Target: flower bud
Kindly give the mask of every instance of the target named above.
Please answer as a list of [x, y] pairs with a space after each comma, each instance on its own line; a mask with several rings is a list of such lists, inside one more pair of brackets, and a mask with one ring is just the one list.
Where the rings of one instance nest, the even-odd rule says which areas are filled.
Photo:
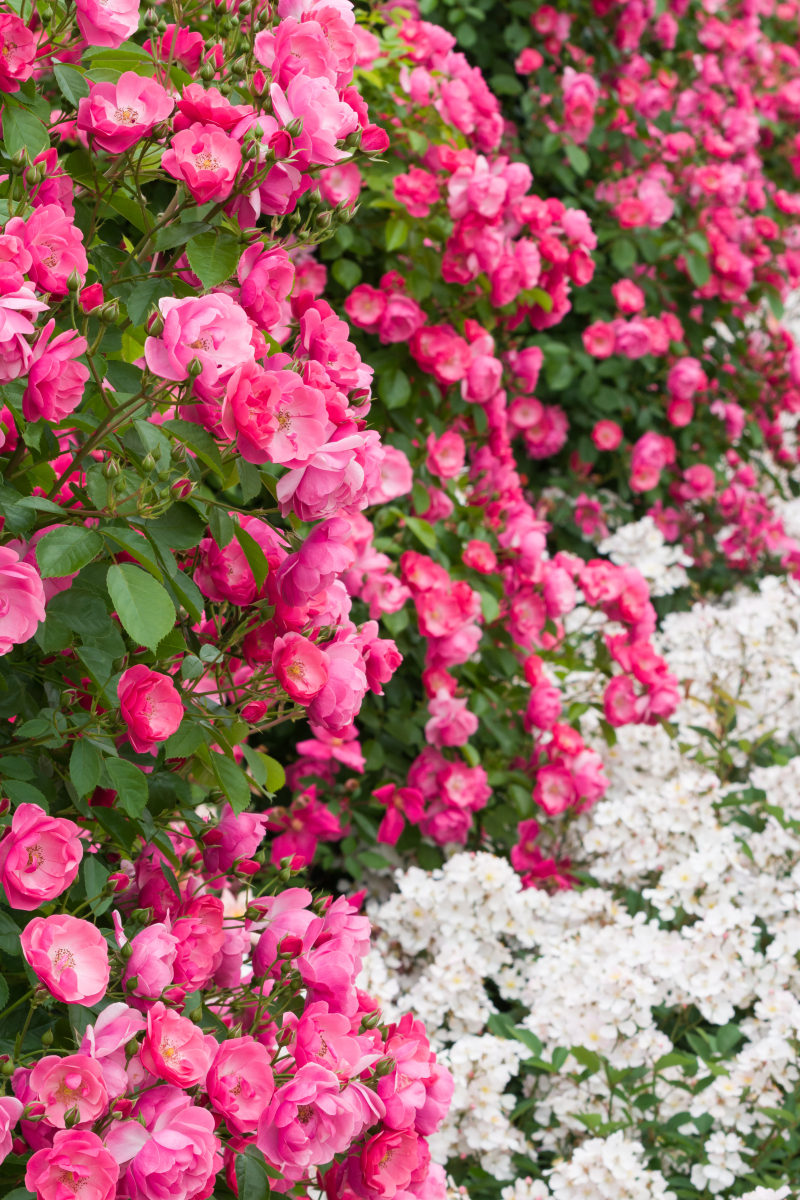
[[65, 1128], [70, 1129], [80, 1122], [80, 1113], [77, 1106], [73, 1106], [65, 1112], [64, 1117]]
[[365, 1014], [361, 1020], [361, 1032], [377, 1028], [380, 1024], [382, 1019], [382, 1013], [380, 1009], [377, 1009], [372, 1012]]
[[129, 1040], [125, 1045], [125, 1049], [126, 1059], [129, 1060], [139, 1053], [139, 1043], [135, 1037]]
[[234, 871], [238, 874], [249, 877], [255, 875], [260, 870], [261, 864], [253, 860], [247, 859], [243, 859], [235, 865]]
[[186, 369], [189, 378], [194, 379], [200, 376], [203, 371], [203, 364], [196, 356], [188, 362]]
[[43, 1047], [48, 1048], [52, 1045], [54, 1038], [52, 1030], [48, 1029], [42, 1034], [41, 1041]]
[[241, 3], [239, 5], [239, 12], [240, 16], [246, 16], [250, 14], [252, 7], [250, 0], [241, 0]]
[[101, 323], [109, 324], [115, 322], [119, 314], [119, 306], [116, 299], [107, 302], [100, 307], [96, 314]]
[[297, 117], [285, 127], [286, 133], [293, 139], [297, 138], [302, 133], [303, 129], [304, 121], [303, 117]]
[[360, 146], [362, 134], [361, 128], [359, 127], [346, 136], [345, 140], [345, 146], [352, 149], [356, 149]]
[[67, 282], [68, 291], [72, 294], [80, 291], [83, 281], [82, 277], [77, 270], [73, 270], [68, 277]]
[[28, 150], [22, 149], [13, 154], [11, 158], [12, 173], [19, 174], [27, 162], [29, 162]]
[[323, 210], [316, 215], [315, 222], [317, 226], [324, 229], [330, 226], [332, 219], [332, 212], [329, 210]]
[[143, 470], [149, 473], [155, 468], [155, 461], [152, 454], [148, 453], [142, 460], [142, 466]]
[[250, 723], [255, 723], [261, 720], [268, 710], [268, 704], [263, 701], [251, 701], [242, 709], [241, 714], [242, 718]]
[[379, 1078], [389, 1074], [396, 1068], [396, 1063], [394, 1059], [390, 1057], [384, 1057], [377, 1062], [374, 1067], [374, 1074]]
[[157, 24], [157, 28], [158, 32], [162, 34], [166, 32], [167, 27], [167, 23], [166, 19], [162, 17]]
[[244, 77], [247, 72], [247, 65], [246, 60], [243, 56], [235, 60], [231, 65], [231, 72], [238, 77]]
[[175, 499], [184, 499], [191, 495], [195, 485], [188, 479], [183, 478], [174, 482], [171, 486], [171, 493]]
[[16, 1068], [12, 1059], [4, 1055], [4, 1060], [0, 1069], [0, 1074], [5, 1077], [10, 1077], [14, 1072]]
[[189, 1020], [196, 1024], [202, 1020], [203, 1013], [202, 1004], [191, 1011], [188, 1015]]
[[38, 182], [38, 172], [36, 166], [30, 166], [25, 173], [25, 181], [30, 187], [34, 187]]
[[205, 81], [208, 82], [214, 79], [216, 72], [216, 68], [213, 62], [206, 62], [201, 68], [199, 73], [201, 78]]
[[116, 894], [126, 890], [129, 887], [131, 880], [125, 872], [116, 872], [109, 875], [106, 884], [106, 888], [108, 888]]
[[112, 458], [103, 464], [101, 471], [104, 478], [108, 480], [116, 478], [120, 473], [120, 468], [118, 462]]
[[151, 29], [158, 24], [159, 18], [157, 13], [153, 10], [149, 10], [144, 14], [143, 21], [145, 28]]
[[242, 156], [246, 161], [250, 161], [256, 159], [259, 153], [259, 149], [258, 145], [255, 141], [251, 141], [243, 147]]
[[135, 990], [138, 985], [138, 975], [129, 977], [125, 982], [124, 987], [129, 991]]
[[0, 816], [5, 815], [9, 811], [11, 806], [9, 798], [0, 798]]
[[126, 961], [132, 957], [133, 951], [131, 942], [128, 941], [120, 948], [119, 953], [121, 958]]

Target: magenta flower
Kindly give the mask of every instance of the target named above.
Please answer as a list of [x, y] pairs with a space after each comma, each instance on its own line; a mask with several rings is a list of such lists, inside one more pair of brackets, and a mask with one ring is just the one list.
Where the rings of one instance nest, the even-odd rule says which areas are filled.
[[27, 386], [23, 396], [22, 408], [25, 419], [32, 422], [43, 419], [57, 425], [81, 403], [85, 384], [90, 374], [88, 367], [73, 360], [85, 352], [88, 345], [86, 339], [71, 331], [58, 334], [50, 343], [49, 340], [55, 328], [55, 321], [51, 319], [43, 329], [32, 350]]
[[170, 149], [163, 155], [161, 165], [169, 174], [185, 183], [192, 196], [198, 204], [227, 199], [233, 188], [242, 160], [240, 144], [215, 125], [205, 125], [198, 122], [173, 136]]
[[15, 909], [30, 911], [55, 898], [70, 886], [76, 878], [83, 853], [79, 827], [67, 819], [50, 817], [36, 804], [22, 803], [15, 809], [10, 830], [0, 843], [0, 875], [10, 906]]
[[156, 743], [166, 741], [178, 728], [183, 716], [183, 704], [179, 693], [169, 678], [139, 663], [123, 672], [119, 680], [118, 691], [121, 715], [128, 728], [128, 737], [136, 753], [148, 753]]
[[61, 1129], [55, 1135], [52, 1146], [38, 1150], [27, 1163], [24, 1186], [41, 1200], [64, 1200], [65, 1191], [72, 1194], [80, 1188], [81, 1200], [113, 1200], [119, 1176], [119, 1167], [114, 1157], [106, 1148], [98, 1135], [90, 1131], [76, 1129]]
[[151, 132], [155, 125], [169, 117], [175, 103], [158, 82], [129, 71], [122, 74], [116, 84], [105, 82], [92, 84], [89, 97], [80, 98], [76, 126], [90, 137], [94, 143], [113, 155], [121, 154]]
[[255, 1131], [261, 1114], [271, 1101], [274, 1091], [271, 1057], [266, 1048], [249, 1035], [226, 1041], [219, 1048], [206, 1078], [206, 1090], [213, 1107], [222, 1114], [232, 1131], [242, 1134]]

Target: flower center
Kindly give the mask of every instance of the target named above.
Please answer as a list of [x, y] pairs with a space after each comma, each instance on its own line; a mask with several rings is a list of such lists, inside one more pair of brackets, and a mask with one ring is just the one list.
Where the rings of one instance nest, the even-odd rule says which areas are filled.
[[277, 417], [279, 428], [283, 431], [291, 430], [292, 419], [291, 414], [285, 411], [281, 411]]
[[56, 952], [54, 958], [54, 964], [61, 974], [66, 969], [75, 969], [76, 965], [74, 957], [70, 951], [66, 948], [59, 948]]
[[305, 667], [303, 663], [298, 661], [294, 661], [286, 668], [286, 674], [293, 679], [305, 679]]
[[299, 1105], [297, 1112], [297, 1118], [301, 1124], [306, 1125], [311, 1119], [313, 1115], [313, 1107], [310, 1105]]
[[175, 1060], [180, 1061], [183, 1057], [178, 1047], [168, 1039], [164, 1039], [160, 1044], [159, 1049], [161, 1056], [168, 1061]]
[[53, 244], [43, 240], [40, 245], [44, 251], [45, 247], [50, 252], [47, 257], [43, 257], [42, 261], [43, 265], [49, 268], [53, 268], [58, 264], [59, 258], [57, 251]]
[[60, 1173], [58, 1182], [68, 1188], [76, 1194], [86, 1181], [86, 1178], [76, 1178], [72, 1172], [64, 1171]]
[[204, 150], [195, 156], [196, 169], [201, 170], [218, 170], [220, 165], [218, 158], [217, 160], [210, 151]]
[[189, 348], [202, 350], [208, 352], [213, 348], [213, 343], [209, 334], [202, 334], [197, 340], [190, 344]]
[[29, 872], [40, 869], [44, 862], [44, 856], [42, 847], [40, 843], [36, 843], [27, 847], [27, 862], [25, 870]]
[[130, 126], [137, 124], [139, 116], [138, 112], [130, 107], [123, 107], [116, 110], [114, 114], [115, 121], [120, 124]]

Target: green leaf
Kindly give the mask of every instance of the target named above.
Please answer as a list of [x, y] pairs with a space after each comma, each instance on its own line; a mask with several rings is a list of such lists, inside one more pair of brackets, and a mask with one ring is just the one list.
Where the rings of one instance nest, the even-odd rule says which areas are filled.
[[217, 506], [211, 506], [209, 510], [209, 526], [213, 538], [219, 548], [224, 549], [233, 539], [236, 527], [233, 520], [227, 512]]
[[362, 272], [360, 267], [357, 263], [350, 259], [341, 258], [336, 261], [331, 269], [333, 277], [348, 291], [356, 287], [361, 280], [362, 276]]
[[147, 522], [147, 529], [149, 533], [156, 535], [159, 541], [176, 550], [187, 550], [197, 545], [205, 534], [206, 523], [189, 503], [176, 502], [164, 514], [155, 520]]
[[386, 224], [385, 233], [386, 250], [390, 252], [397, 250], [404, 244], [407, 238], [409, 230], [405, 220], [401, 217], [390, 217]]
[[155, 223], [155, 219], [151, 219], [150, 224], [146, 221], [140, 204], [124, 190], [119, 189], [106, 199], [106, 205], [121, 215], [143, 233], [147, 233]]
[[581, 176], [586, 174], [590, 165], [590, 160], [588, 155], [583, 149], [571, 143], [565, 147], [566, 155], [570, 164], [577, 174]]
[[601, 1064], [600, 1057], [595, 1052], [583, 1047], [578, 1046], [571, 1049], [571, 1053], [580, 1064], [586, 1068], [593, 1074], [600, 1070]]
[[0, 911], [0, 951], [5, 954], [18, 955], [21, 953], [20, 941], [20, 930], [12, 918]]
[[99, 755], [92, 745], [81, 738], [74, 743], [69, 766], [70, 778], [80, 798], [94, 791], [99, 783], [101, 771], [101, 763]]
[[55, 77], [59, 88], [67, 100], [76, 108], [82, 98], [89, 97], [89, 86], [82, 72], [71, 66], [55, 62], [53, 68]]
[[235, 528], [235, 536], [243, 551], [253, 574], [258, 591], [260, 591], [269, 573], [269, 566], [263, 550], [256, 540], [245, 530], [237, 524]]
[[239, 1200], [268, 1200], [270, 1193], [270, 1185], [265, 1162], [262, 1154], [255, 1146], [249, 1145], [244, 1152], [236, 1154], [235, 1169]]
[[66, 526], [47, 533], [36, 546], [37, 563], [43, 578], [66, 576], [76, 572], [93, 560], [103, 549], [103, 539], [95, 530], [78, 526]]
[[112, 625], [105, 605], [98, 595], [80, 588], [74, 587], [55, 596], [48, 604], [48, 617], [53, 616], [73, 631], [82, 635], [102, 636]]
[[135, 285], [128, 295], [126, 302], [127, 313], [134, 327], [141, 325], [145, 319], [151, 306], [157, 306], [159, 299], [172, 295], [172, 288], [167, 280], [160, 278], [143, 280]]
[[110, 567], [107, 578], [107, 587], [116, 611], [125, 630], [137, 644], [144, 645], [154, 652], [162, 638], [173, 628], [175, 621], [175, 608], [165, 589], [145, 572], [129, 563], [124, 563]]
[[407, 403], [411, 395], [411, 386], [407, 375], [398, 367], [391, 367], [380, 374], [378, 389], [379, 395], [388, 409], [394, 409], [402, 407]]
[[110, 541], [115, 542], [136, 559], [159, 583], [163, 583], [164, 577], [162, 572], [157, 563], [155, 551], [146, 537], [130, 529], [122, 527], [108, 527], [103, 529], [103, 533]]
[[257, 467], [240, 456], [237, 460], [237, 466], [243, 502], [246, 504], [260, 494], [262, 486], [261, 477]]
[[4, 1010], [8, 1004], [9, 996], [9, 990], [8, 985], [4, 977], [0, 975], [0, 1010]]
[[709, 265], [705, 257], [695, 251], [689, 250], [685, 255], [685, 259], [688, 272], [692, 280], [697, 287], [702, 287], [709, 281], [711, 273]]
[[33, 776], [33, 769], [28, 759], [14, 755], [7, 755], [0, 758], [0, 773], [6, 778], [11, 778], [21, 780], [30, 780]]
[[148, 798], [148, 787], [146, 777], [140, 768], [130, 761], [119, 758], [108, 758], [105, 765], [113, 785], [118, 794], [118, 804], [130, 817], [139, 818], [145, 809]]
[[177, 222], [159, 229], [156, 235], [154, 247], [156, 251], [168, 250], [184, 244], [189, 240], [194, 237], [210, 231], [212, 227], [204, 222], [192, 223]]
[[623, 237], [615, 240], [611, 248], [611, 258], [614, 266], [621, 274], [627, 272], [633, 265], [636, 261], [637, 255], [635, 246], [631, 240]]
[[482, 615], [487, 622], [491, 623], [497, 619], [500, 609], [498, 600], [493, 594], [487, 591], [480, 590]]
[[164, 743], [165, 755], [167, 759], [176, 758], [189, 758], [199, 746], [203, 744], [204, 738], [202, 729], [199, 725], [188, 718], [184, 718], [178, 730]]
[[192, 237], [187, 246], [187, 255], [191, 268], [201, 280], [205, 289], [220, 285], [230, 278], [236, 269], [242, 249], [236, 237], [227, 231], [211, 230]]
[[10, 157], [22, 150], [27, 150], [31, 160], [50, 147], [49, 135], [42, 121], [26, 109], [12, 106], [7, 103], [4, 107], [2, 125], [6, 152]]
[[700, 230], [695, 230], [687, 235], [687, 243], [694, 249], [704, 257], [708, 255], [710, 249], [707, 237]]
[[245, 810], [251, 802], [251, 794], [249, 784], [243, 771], [232, 761], [222, 754], [211, 750], [210, 757], [213, 771], [219, 785], [229, 801], [236, 816]]
[[[3, 786], [9, 798], [15, 804], [28, 803], [37, 804], [48, 812], [48, 803], [42, 792], [31, 784], [20, 780], [6, 780]], [[48, 730], [52, 729], [48, 722]]]
[[96, 916], [101, 914], [111, 905], [114, 895], [103, 898], [102, 893], [109, 875], [108, 871], [98, 859], [96, 854], [86, 853], [83, 860], [83, 873], [86, 896], [92, 910]]
[[161, 426], [162, 430], [173, 434], [183, 443], [193, 450], [200, 459], [215, 470], [224, 480], [226, 473], [217, 444], [209, 433], [194, 423], [175, 418], [163, 422]]
[[421, 518], [406, 516], [405, 523], [414, 535], [422, 544], [427, 549], [431, 550], [437, 545], [437, 537], [435, 531], [428, 521]]
[[131, 854], [138, 837], [142, 834], [139, 825], [117, 810], [98, 806], [90, 810], [93, 817], [115, 841], [119, 845]]

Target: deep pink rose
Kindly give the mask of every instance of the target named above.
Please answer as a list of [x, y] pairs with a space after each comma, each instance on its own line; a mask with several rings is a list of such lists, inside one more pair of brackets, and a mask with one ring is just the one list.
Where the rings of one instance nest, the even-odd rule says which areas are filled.
[[173, 135], [171, 147], [162, 157], [161, 165], [169, 174], [184, 183], [198, 205], [224, 200], [230, 195], [242, 160], [240, 143], [228, 135], [217, 126], [196, 122], [190, 128]]
[[613, 325], [602, 321], [596, 321], [583, 331], [582, 338], [584, 347], [587, 353], [599, 359], [607, 358], [614, 353], [616, 336]]
[[597, 422], [592, 430], [591, 438], [596, 448], [603, 451], [612, 451], [618, 447], [623, 437], [623, 431], [616, 422], [604, 419]]
[[80, 99], [76, 126], [93, 140], [95, 144], [112, 155], [121, 154], [150, 133], [155, 125], [169, 117], [174, 107], [174, 101], [157, 81], [129, 71], [122, 74], [116, 84], [101, 82], [90, 85], [90, 95]]
[[430, 433], [426, 443], [428, 454], [426, 464], [429, 470], [441, 479], [448, 479], [457, 477], [464, 469], [466, 450], [465, 444], [461, 435], [452, 430], [448, 430], [438, 439], [434, 433]]
[[491, 574], [497, 570], [497, 557], [489, 544], [483, 540], [471, 539], [462, 551], [462, 560], [465, 565], [477, 571], [481, 574]]
[[214, 1134], [215, 1119], [209, 1109], [192, 1104], [190, 1097], [174, 1086], [156, 1088], [140, 1097], [135, 1114], [143, 1120], [149, 1137], [127, 1167], [125, 1185], [131, 1200], [203, 1200], [213, 1191], [216, 1174], [221, 1166], [220, 1143]]
[[87, 1027], [79, 1048], [80, 1053], [89, 1056], [100, 1064], [109, 1097], [114, 1098], [125, 1093], [129, 1086], [125, 1045], [145, 1027], [145, 1021], [141, 1014], [122, 1002], [116, 1002], [104, 1009], [93, 1024]]
[[73, 360], [85, 352], [88, 344], [85, 338], [70, 330], [49, 340], [55, 328], [55, 321], [51, 319], [42, 330], [33, 348], [28, 375], [28, 380], [22, 403], [23, 415], [27, 421], [34, 422], [40, 419], [57, 424], [77, 407], [83, 398], [84, 386], [90, 374], [88, 367]]
[[147, 1031], [141, 1049], [141, 1060], [146, 1069], [153, 1075], [179, 1088], [188, 1088], [204, 1081], [217, 1045], [211, 1035], [206, 1035], [187, 1018], [182, 1016], [159, 1001], [147, 1013]]
[[137, 982], [133, 990], [126, 986], [126, 993], [129, 1003], [144, 1011], [161, 996], [162, 992], [173, 982], [173, 966], [177, 955], [178, 939], [163, 923], [157, 922], [140, 931], [131, 941], [131, 956], [126, 963], [122, 983], [127, 986], [129, 980], [136, 978]]
[[10, 906], [15, 909], [31, 911], [58, 896], [72, 884], [76, 877], [83, 854], [83, 847], [78, 826], [66, 819], [49, 817], [37, 804], [21, 803], [15, 811], [10, 829], [0, 843], [0, 875]]
[[330, 672], [330, 662], [326, 653], [307, 638], [297, 633], [290, 632], [275, 641], [272, 656], [272, 664], [276, 679], [290, 698], [298, 703], [307, 705], [317, 696], [328, 680]]
[[[162, 62], [173, 61], [189, 74], [194, 75], [199, 69], [203, 53], [204, 38], [202, 34], [184, 27], [176, 28], [175, 23], [169, 23], [162, 36], [156, 40], [158, 56]], [[145, 51], [152, 53], [152, 45], [149, 38], [144, 44]]]
[[271, 1056], [263, 1046], [250, 1036], [242, 1036], [226, 1041], [220, 1046], [206, 1078], [206, 1090], [214, 1108], [224, 1116], [230, 1130], [241, 1134], [255, 1131], [261, 1114], [271, 1101], [274, 1091]]
[[621, 279], [611, 286], [611, 290], [618, 307], [623, 314], [632, 314], [642, 311], [645, 306], [645, 299], [643, 291], [632, 281], [628, 279]]
[[[211, 537], [200, 541], [200, 562], [195, 572], [195, 581], [204, 595], [216, 602], [227, 602], [241, 607], [252, 603], [264, 591], [259, 592], [252, 570], [236, 537], [221, 551]], [[241, 526], [262, 548], [271, 571], [276, 570], [285, 557], [284, 540], [271, 526], [255, 517], [243, 516], [240, 520]]]
[[23, 1103], [14, 1096], [2, 1096], [0, 1100], [0, 1164], [11, 1153], [13, 1141], [12, 1132], [23, 1111]]
[[52, 1147], [38, 1150], [29, 1161], [26, 1168], [25, 1185], [28, 1190], [36, 1193], [38, 1200], [65, 1200], [65, 1195], [75, 1195], [80, 1190], [81, 1200], [113, 1200], [119, 1176], [119, 1167], [114, 1157], [106, 1148], [98, 1135], [88, 1130], [64, 1129], [55, 1134]]
[[217, 826], [203, 835], [204, 850], [203, 854], [205, 869], [214, 874], [228, 872], [238, 860], [251, 858], [260, 844], [264, 836], [267, 818], [262, 814], [247, 813], [235, 814], [227, 802], [223, 807], [220, 820]]
[[329, 426], [324, 394], [318, 389], [306, 385], [300, 375], [291, 370], [265, 371], [249, 361], [234, 372], [228, 382], [222, 413], [222, 426], [228, 436], [237, 439], [237, 446], [244, 459], [257, 464], [269, 461], [295, 468], [304, 467], [324, 444]]
[[471, 357], [469, 346], [465, 340], [459, 336], [452, 327], [444, 325], [440, 326], [426, 325], [419, 329], [414, 335], [409, 346], [410, 352], [422, 369], [432, 374], [440, 384], [449, 384], [464, 379], [470, 367]]
[[19, 17], [12, 13], [2, 13], [0, 17], [0, 91], [10, 93], [19, 91], [20, 82], [26, 81], [31, 77], [36, 57], [37, 37]]
[[428, 708], [431, 716], [425, 726], [425, 738], [432, 746], [439, 748], [446, 746], [458, 746], [466, 744], [470, 736], [478, 729], [478, 717], [467, 710], [467, 700], [450, 696], [445, 689], [440, 689], [435, 698], [429, 701]]
[[256, 242], [244, 251], [237, 268], [237, 277], [240, 284], [239, 302], [249, 316], [262, 330], [270, 330], [281, 321], [281, 304], [291, 294], [295, 278], [295, 265], [283, 249], [265, 250], [261, 242]]
[[173, 967], [174, 983], [190, 993], [205, 988], [211, 980], [224, 942], [222, 901], [215, 895], [201, 894], [192, 898], [181, 907], [179, 918], [173, 921], [172, 932], [177, 940], [177, 952]]
[[282, 597], [287, 604], [294, 606], [303, 606], [312, 597], [327, 587], [350, 567], [355, 558], [355, 552], [348, 543], [351, 533], [350, 523], [340, 518], [333, 518], [323, 522], [314, 528], [303, 543], [299, 551], [287, 557], [278, 570], [276, 581]]
[[152, 670], [142, 663], [123, 672], [119, 680], [118, 691], [121, 715], [127, 726], [129, 739], [136, 753], [148, 753], [155, 743], [167, 740], [179, 727], [184, 711], [180, 695], [169, 677]]
[[624, 674], [613, 677], [606, 686], [603, 699], [605, 719], [615, 728], [632, 722], [636, 719], [636, 693], [630, 676]]
[[65, 914], [56, 914], [46, 918], [33, 918], [21, 933], [21, 947], [26, 960], [40, 980], [56, 998], [65, 1003], [91, 1005], [104, 998], [109, 978], [109, 964], [107, 944], [99, 929], [88, 921]]
[[367, 1200], [391, 1200], [398, 1193], [404, 1193], [418, 1164], [418, 1136], [412, 1129], [396, 1130], [386, 1129], [371, 1137], [359, 1155], [349, 1157], [347, 1179], [354, 1192]]
[[670, 369], [667, 378], [667, 389], [673, 399], [687, 401], [692, 399], [696, 392], [705, 389], [708, 381], [700, 363], [696, 358], [686, 356], [677, 360]]
[[107, 1106], [108, 1096], [101, 1066], [97, 1061], [84, 1054], [80, 1053], [63, 1057], [48, 1055], [36, 1062], [29, 1079], [29, 1085], [45, 1108], [45, 1118], [51, 1125], [65, 1129], [65, 1114], [73, 1109], [77, 1110], [77, 1122], [91, 1123], [101, 1115]]

